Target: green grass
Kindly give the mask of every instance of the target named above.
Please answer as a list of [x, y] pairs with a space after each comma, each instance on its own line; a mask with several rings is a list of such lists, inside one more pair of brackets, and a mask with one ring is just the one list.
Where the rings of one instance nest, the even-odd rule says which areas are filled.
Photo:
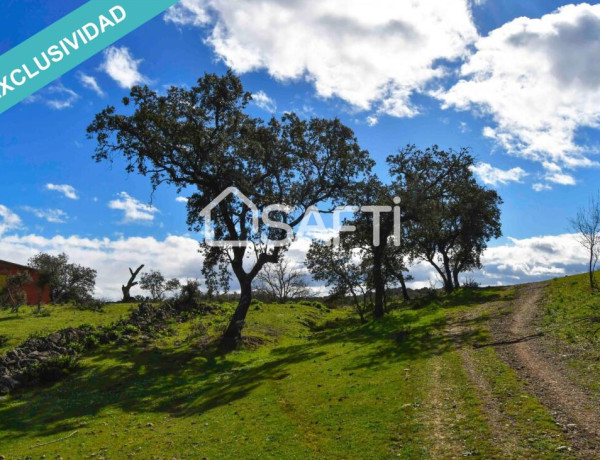
[[[590, 290], [588, 274], [579, 275], [555, 279], [550, 282], [546, 295], [544, 313], [544, 327], [556, 341], [556, 353], [565, 358], [575, 372], [571, 377], [600, 396], [600, 383], [597, 378], [600, 373], [600, 292]], [[598, 280], [600, 276], [596, 274]]]
[[42, 307], [42, 315], [36, 314], [38, 306], [29, 306], [21, 307], [18, 314], [11, 313], [10, 310], [0, 310], [0, 337], [6, 337], [4, 343], [0, 342], [0, 353], [17, 346], [32, 334], [53, 332], [66, 327], [76, 327], [83, 324], [100, 325], [106, 325], [119, 319], [131, 309], [134, 304], [108, 304], [99, 312], [88, 310], [80, 310], [70, 305], [50, 305]]
[[[475, 457], [480, 458], [507, 458], [504, 440], [495, 438], [494, 425], [480, 387], [465, 368], [466, 352], [504, 417], [511, 420], [510, 432], [517, 453], [532, 458], [554, 458], [562, 436], [545, 410], [490, 348], [474, 351], [468, 344], [488, 340], [486, 301], [501, 308], [512, 300], [513, 289], [490, 288], [460, 293], [389, 313], [385, 319], [360, 325], [351, 309], [329, 310], [301, 304], [272, 305], [256, 304], [250, 311], [245, 335], [262, 338], [263, 345], [223, 354], [202, 340], [201, 330], [216, 336], [223, 329], [233, 305], [224, 303], [223, 312], [176, 326], [176, 334], [148, 345], [104, 346], [81, 359], [81, 369], [57, 384], [16, 393], [0, 404], [0, 453], [8, 458], [56, 458], [121, 458], [132, 456], [139, 458], [313, 458], [358, 459]], [[451, 330], [453, 322], [468, 312], [474, 312], [469, 322], [458, 330]], [[34, 446], [58, 439], [77, 431], [72, 437], [39, 448]], [[27, 317], [23, 322], [34, 322], [42, 318]]]

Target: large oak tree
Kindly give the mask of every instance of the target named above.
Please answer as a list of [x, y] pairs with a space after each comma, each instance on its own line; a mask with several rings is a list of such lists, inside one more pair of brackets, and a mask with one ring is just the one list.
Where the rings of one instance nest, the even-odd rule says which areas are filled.
[[[269, 205], [284, 204], [294, 210], [284, 213], [274, 213], [270, 217], [293, 227], [299, 224], [307, 209], [320, 203], [335, 204], [356, 179], [371, 168], [372, 164], [367, 151], [361, 149], [352, 131], [337, 119], [331, 120], [315, 118], [306, 121], [293, 114], [286, 114], [280, 119], [272, 118], [267, 122], [249, 115], [246, 110], [252, 96], [244, 90], [238, 77], [229, 71], [223, 77], [208, 73], [190, 89], [173, 87], [163, 96], [146, 87], [134, 87], [123, 103], [129, 108], [126, 113], [117, 113], [116, 107], [109, 107], [98, 114], [88, 129], [89, 135], [97, 141], [95, 160], [100, 161], [110, 159], [115, 153], [124, 157], [128, 171], [148, 176], [154, 189], [165, 182], [180, 189], [191, 188], [194, 192], [188, 202], [188, 225], [195, 230], [204, 229], [201, 211], [227, 188], [233, 186], [251, 200], [261, 213]], [[252, 283], [265, 264], [277, 262], [285, 247], [265, 243], [264, 235], [281, 240], [281, 232], [263, 228], [253, 233], [252, 210], [245, 202], [235, 199], [221, 201], [212, 212], [215, 240], [251, 241], [252, 245], [224, 247], [205, 246], [204, 273], [210, 286], [214, 281], [227, 282], [228, 272], [223, 266], [228, 263], [239, 282], [241, 293], [238, 306], [225, 333], [224, 340], [229, 344], [238, 343], [252, 297]]]

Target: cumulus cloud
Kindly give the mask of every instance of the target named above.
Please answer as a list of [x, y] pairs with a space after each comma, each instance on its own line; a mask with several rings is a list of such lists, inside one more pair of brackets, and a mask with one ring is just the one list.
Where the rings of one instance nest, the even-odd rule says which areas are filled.
[[101, 88], [94, 77], [83, 73], [78, 74], [79, 79], [84, 87], [93, 91], [100, 97], [104, 97], [105, 95], [104, 91]]
[[104, 61], [100, 67], [104, 71], [123, 88], [129, 89], [136, 85], [141, 84], [148, 83], [149, 79], [140, 72], [138, 68], [142, 60], [135, 59], [130, 52], [128, 48], [124, 47], [117, 47], [111, 46], [104, 51]]
[[0, 236], [6, 232], [21, 227], [22, 222], [19, 216], [15, 213], [5, 206], [0, 204]]
[[[3, 258], [18, 263], [26, 263], [29, 258], [39, 252], [59, 253], [66, 252], [74, 262], [92, 267], [98, 271], [97, 295], [117, 300], [121, 296], [120, 287], [130, 268], [145, 262], [147, 269], [159, 269], [166, 277], [184, 280], [190, 278], [201, 278], [202, 256], [198, 251], [198, 240], [189, 236], [169, 236], [161, 241], [152, 237], [104, 238], [85, 238], [77, 236], [54, 236], [50, 238], [37, 235], [2, 235], [3, 227], [0, 223], [0, 252]], [[467, 275], [484, 285], [506, 285], [537, 281], [554, 277], [584, 272], [587, 254], [577, 241], [576, 234], [555, 235], [520, 239], [510, 238], [508, 243], [488, 248], [483, 257], [484, 269]], [[415, 280], [409, 284], [414, 288], [429, 286], [436, 278], [434, 271], [428, 264], [420, 263], [410, 268]], [[292, 245], [286, 256], [295, 267], [302, 269], [311, 239], [301, 238]], [[21, 223], [17, 217], [0, 204], [0, 217], [9, 216], [9, 227], [14, 229]], [[310, 281], [313, 292], [325, 294], [327, 290], [321, 284]], [[239, 287], [233, 278], [231, 288], [235, 292]]]
[[164, 18], [177, 23], [205, 25], [212, 15], [212, 29], [207, 41], [226, 64], [240, 73], [263, 69], [279, 80], [304, 78], [313, 83], [319, 96], [326, 98], [337, 96], [358, 109], [376, 111], [400, 117], [414, 116], [419, 110], [411, 101], [412, 94], [423, 89], [436, 78], [447, 74], [447, 69], [439, 62], [458, 59], [466, 55], [468, 46], [478, 38], [471, 14], [468, 0], [402, 2], [386, 0], [363, 1], [359, 0], [297, 0], [292, 2], [236, 0], [195, 0], [181, 3]]
[[483, 256], [484, 272], [480, 275], [491, 280], [495, 278], [502, 280], [507, 284], [524, 282], [540, 280], [550, 277], [580, 273], [584, 271], [587, 257], [586, 252], [577, 240], [576, 235], [570, 234], [564, 234], [555, 236], [543, 236], [521, 239], [509, 238], [510, 243], [488, 249]]
[[77, 193], [74, 187], [70, 185], [66, 184], [60, 185], [49, 183], [45, 185], [47, 190], [56, 191], [63, 194], [67, 198], [75, 200], [79, 198]]
[[494, 167], [487, 163], [479, 163], [471, 168], [476, 176], [485, 184], [495, 186], [502, 184], [505, 185], [511, 182], [521, 182], [523, 178], [528, 175], [521, 167], [517, 167], [507, 170]]
[[482, 133], [497, 142], [510, 153], [542, 163], [548, 174], [546, 180], [554, 183], [571, 185], [576, 181], [561, 170], [596, 165], [596, 161], [589, 156], [590, 150], [576, 144], [576, 137], [578, 128], [587, 127], [598, 128], [600, 121], [600, 61], [596, 58], [600, 53], [600, 5], [579, 4], [565, 6], [538, 19], [518, 18], [493, 31], [475, 44], [476, 51], [461, 68], [462, 79], [448, 91], [441, 90], [436, 94], [443, 102], [443, 106], [475, 110], [491, 115], [495, 125], [486, 127]]
[[186, 25], [197, 26], [201, 26], [207, 23], [210, 19], [206, 9], [206, 1], [202, 0], [181, 0], [167, 10], [164, 16], [164, 20], [180, 26]]
[[110, 201], [108, 205], [111, 209], [123, 211], [124, 215], [123, 223], [138, 222], [150, 222], [154, 220], [155, 214], [159, 212], [159, 210], [153, 206], [148, 204], [145, 204], [134, 198], [125, 192], [120, 192], [117, 199]]
[[[68, 254], [72, 261], [96, 269], [98, 273], [96, 295], [115, 300], [122, 296], [120, 286], [129, 275], [128, 268], [138, 266], [142, 263], [146, 264], [147, 270], [158, 269], [168, 278], [177, 278], [181, 280], [201, 277], [202, 258], [198, 251], [198, 242], [192, 238], [179, 236], [169, 236], [162, 241], [151, 237], [135, 237], [115, 239], [102, 238], [98, 239], [91, 239], [74, 236], [56, 236], [49, 238], [36, 235], [12, 236], [0, 237], [0, 252], [3, 258], [17, 263], [26, 264], [28, 259], [39, 252], [47, 252], [53, 254], [64, 252]], [[143, 293], [136, 288], [135, 293]]]
[[182, 203], [187, 203], [189, 199], [187, 197], [179, 196], [175, 198], [175, 201]]
[[68, 217], [67, 213], [60, 209], [41, 209], [29, 206], [24, 206], [23, 209], [27, 212], [34, 214], [37, 218], [43, 219], [50, 223], [66, 223]]
[[262, 90], [252, 95], [252, 99], [255, 105], [264, 110], [272, 113], [276, 111], [276, 104], [274, 100], [270, 97]]

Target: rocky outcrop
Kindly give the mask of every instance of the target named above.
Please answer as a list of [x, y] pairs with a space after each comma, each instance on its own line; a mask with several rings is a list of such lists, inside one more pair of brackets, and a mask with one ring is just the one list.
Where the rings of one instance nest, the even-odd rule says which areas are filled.
[[57, 368], [68, 367], [77, 354], [72, 344], [80, 342], [93, 331], [88, 328], [77, 329], [69, 328], [51, 334], [46, 337], [32, 337], [16, 348], [7, 352], [4, 356], [0, 357], [0, 396], [20, 386], [37, 382], [48, 369], [48, 364], [53, 363]]

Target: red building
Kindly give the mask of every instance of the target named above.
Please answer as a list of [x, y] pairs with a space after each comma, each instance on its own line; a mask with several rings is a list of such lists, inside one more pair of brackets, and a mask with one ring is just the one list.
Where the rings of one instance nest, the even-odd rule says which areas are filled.
[[[29, 273], [33, 281], [31, 284], [26, 285], [23, 289], [26, 295], [27, 304], [32, 305], [38, 304], [40, 298], [40, 292], [37, 286], [37, 282], [39, 275], [37, 271], [29, 267], [1, 260], [0, 261], [0, 290], [4, 288], [8, 276], [14, 275], [24, 271]], [[48, 285], [42, 294], [41, 302], [45, 304], [50, 302], [50, 289]]]

